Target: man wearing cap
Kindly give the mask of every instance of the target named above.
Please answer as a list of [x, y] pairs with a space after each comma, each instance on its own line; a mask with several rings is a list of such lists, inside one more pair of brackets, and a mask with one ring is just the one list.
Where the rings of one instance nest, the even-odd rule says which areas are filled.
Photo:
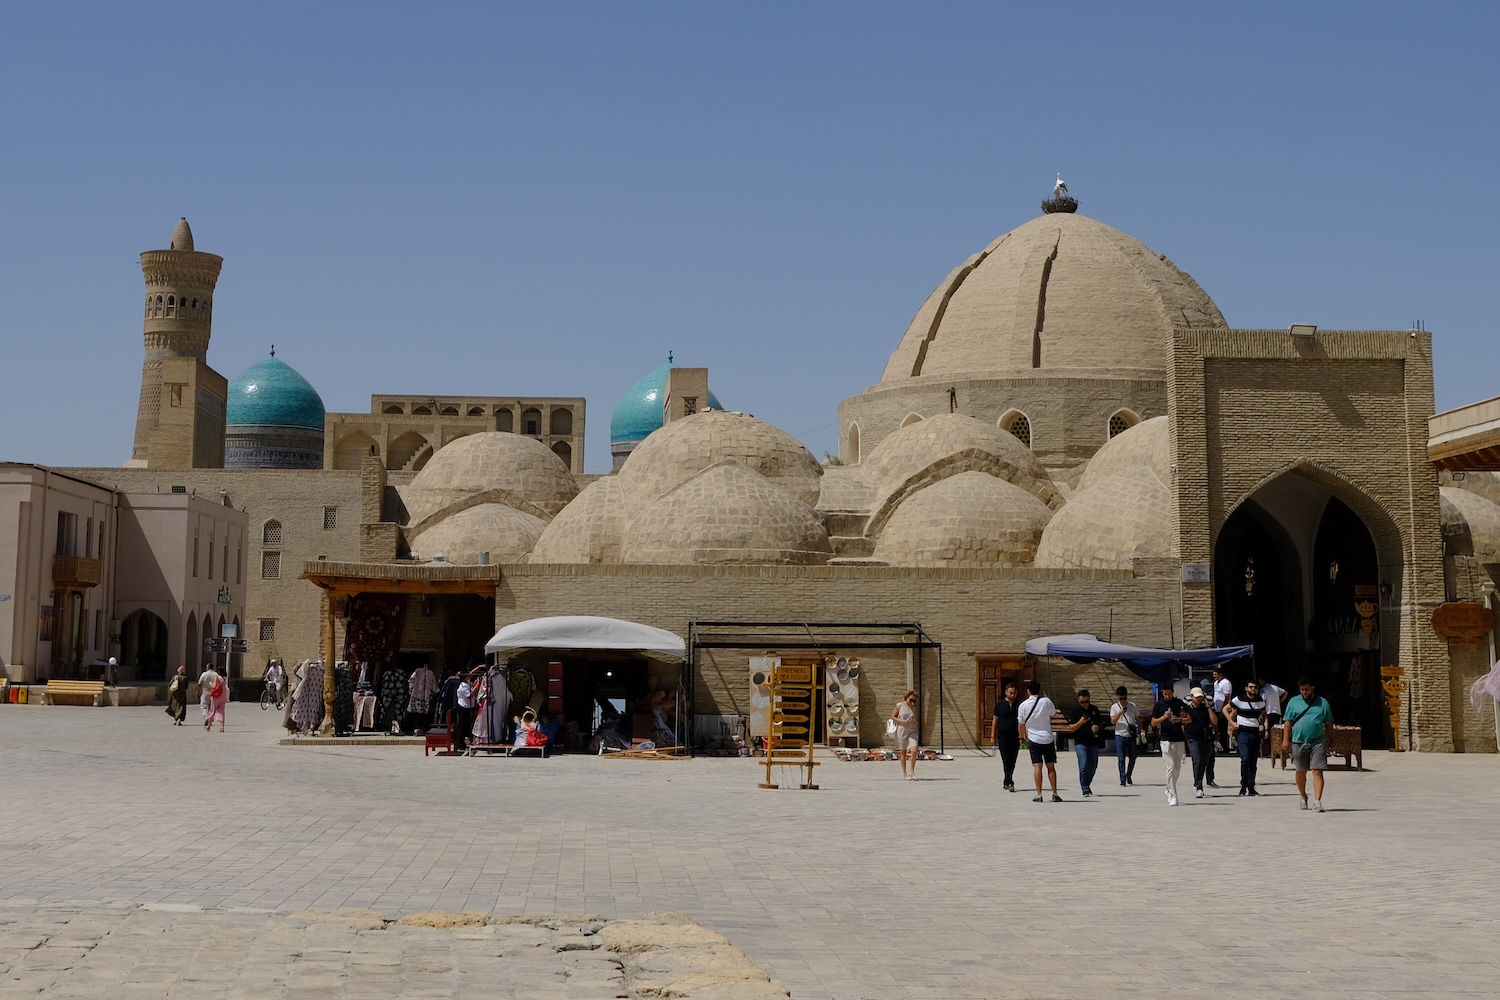
[[1314, 798], [1312, 811], [1324, 812], [1321, 802], [1324, 786], [1324, 772], [1327, 762], [1327, 730], [1333, 723], [1331, 708], [1327, 700], [1317, 695], [1313, 681], [1304, 676], [1299, 682], [1300, 695], [1292, 697], [1286, 707], [1283, 728], [1283, 750], [1288, 751], [1296, 771], [1296, 781], [1300, 798], [1300, 809], [1309, 809], [1306, 784], [1307, 771], [1312, 770]]
[[1219, 716], [1207, 699], [1202, 687], [1194, 687], [1190, 692], [1191, 700], [1185, 710], [1189, 720], [1184, 728], [1186, 746], [1192, 762], [1195, 798], [1203, 798], [1205, 777], [1210, 787], [1218, 787], [1213, 778], [1213, 765]]

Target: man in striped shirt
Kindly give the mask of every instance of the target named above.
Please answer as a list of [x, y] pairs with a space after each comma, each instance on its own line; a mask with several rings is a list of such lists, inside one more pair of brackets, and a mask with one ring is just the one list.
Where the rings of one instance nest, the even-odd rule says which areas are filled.
[[1267, 725], [1266, 703], [1260, 694], [1258, 682], [1251, 680], [1246, 683], [1242, 696], [1231, 699], [1225, 707], [1230, 725], [1234, 727], [1236, 743], [1241, 762], [1241, 781], [1239, 796], [1259, 796], [1254, 786], [1263, 734]]

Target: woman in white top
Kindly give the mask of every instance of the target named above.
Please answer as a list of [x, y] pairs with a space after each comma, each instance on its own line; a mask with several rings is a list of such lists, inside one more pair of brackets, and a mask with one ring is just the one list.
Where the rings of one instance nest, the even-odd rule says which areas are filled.
[[915, 767], [918, 749], [918, 725], [916, 711], [918, 696], [916, 691], [910, 689], [895, 707], [891, 716], [896, 728], [895, 736], [904, 779], [915, 780]]

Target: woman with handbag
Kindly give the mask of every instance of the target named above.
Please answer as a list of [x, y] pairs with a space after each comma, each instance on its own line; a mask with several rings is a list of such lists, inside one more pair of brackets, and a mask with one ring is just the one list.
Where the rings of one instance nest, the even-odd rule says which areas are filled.
[[1133, 771], [1138, 753], [1139, 725], [1139, 710], [1137, 705], [1129, 700], [1127, 687], [1121, 686], [1116, 689], [1117, 701], [1111, 705], [1110, 715], [1114, 728], [1120, 783], [1122, 787], [1133, 784]]
[[898, 757], [901, 762], [903, 777], [907, 780], [915, 780], [915, 767], [918, 751], [918, 722], [916, 712], [918, 698], [917, 691], [909, 690], [897, 704], [893, 710], [890, 720], [894, 725]]

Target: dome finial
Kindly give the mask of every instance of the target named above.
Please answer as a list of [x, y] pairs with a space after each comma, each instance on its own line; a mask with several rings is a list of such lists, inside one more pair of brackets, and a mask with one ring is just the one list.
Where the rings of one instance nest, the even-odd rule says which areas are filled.
[[177, 251], [194, 251], [194, 246], [193, 236], [189, 224], [185, 217], [181, 217], [174, 230], [169, 249]]
[[275, 347], [273, 342], [270, 347], [270, 356], [274, 358], [276, 353], [275, 351]]
[[1051, 198], [1042, 202], [1041, 207], [1046, 214], [1060, 213], [1073, 213], [1077, 211], [1079, 201], [1069, 195], [1067, 185], [1058, 172]]
[[668, 356], [668, 363], [669, 365], [674, 363], [674, 357], [673, 352], [669, 349]]

